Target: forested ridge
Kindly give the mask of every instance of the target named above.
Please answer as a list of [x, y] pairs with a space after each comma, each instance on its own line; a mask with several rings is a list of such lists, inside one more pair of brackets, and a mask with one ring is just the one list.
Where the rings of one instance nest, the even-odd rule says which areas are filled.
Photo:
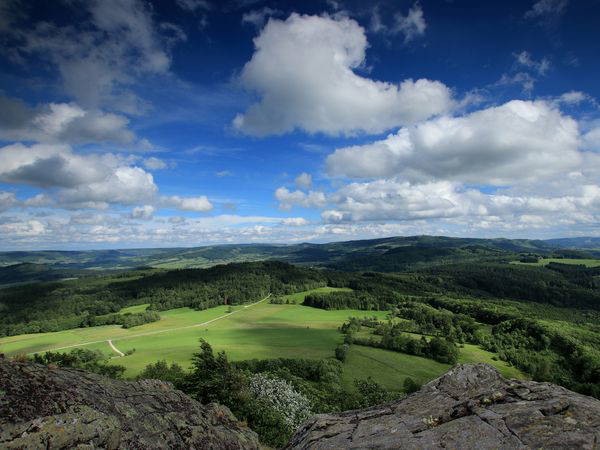
[[336, 270], [351, 271], [377, 271], [386, 272], [411, 271], [448, 264], [506, 262], [519, 260], [535, 263], [540, 258], [600, 258], [600, 238], [583, 238], [548, 240], [460, 238], [437, 236], [408, 236], [318, 244], [306, 243], [288, 245], [266, 244], [249, 244], [219, 245], [191, 248], [167, 248], [79, 251], [32, 251], [0, 252], [0, 286], [26, 282], [49, 281], [75, 277], [94, 277], [108, 271], [121, 271], [147, 267], [167, 269], [184, 268], [205, 268], [225, 263], [276, 260], [315, 267], [325, 267]]

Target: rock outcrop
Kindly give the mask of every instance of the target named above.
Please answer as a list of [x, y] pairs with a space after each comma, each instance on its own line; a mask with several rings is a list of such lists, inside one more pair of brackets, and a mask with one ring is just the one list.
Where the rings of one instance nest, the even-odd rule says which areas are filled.
[[548, 383], [504, 379], [491, 365], [459, 365], [441, 377], [430, 382], [419, 391], [399, 401], [377, 407], [331, 415], [318, 415], [301, 428], [287, 445], [289, 449], [355, 449], [376, 448], [429, 449], [443, 448], [462, 449], [564, 448], [591, 449], [600, 448], [600, 401]]
[[[548, 383], [504, 379], [491, 365], [459, 365], [425, 386], [421, 390], [399, 401], [377, 407], [331, 415], [318, 415], [301, 428], [287, 445], [288, 449], [339, 449], [390, 448], [423, 449], [448, 448], [465, 449], [560, 448], [600, 449], [600, 401]], [[75, 369], [53, 368], [27, 362], [13, 362], [0, 358], [0, 448], [127, 448], [146, 449], [153, 448], [252, 449], [260, 448], [256, 434], [238, 422], [227, 408], [213, 404], [204, 406], [176, 390], [168, 383], [152, 380], [135, 382], [117, 381]]]
[[212, 404], [205, 406], [191, 399], [168, 383], [152, 380], [135, 382], [117, 381], [75, 369], [53, 368], [27, 362], [13, 362], [0, 358], [0, 448], [30, 449], [45, 448], [129, 448], [133, 449], [180, 448], [223, 449], [259, 449], [258, 439], [255, 433], [238, 422], [226, 407]]

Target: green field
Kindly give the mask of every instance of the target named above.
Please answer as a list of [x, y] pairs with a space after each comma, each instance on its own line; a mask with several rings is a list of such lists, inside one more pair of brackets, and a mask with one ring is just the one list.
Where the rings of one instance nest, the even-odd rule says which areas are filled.
[[335, 291], [349, 292], [353, 289], [345, 288], [321, 287], [323, 288], [317, 288], [312, 290], [308, 292], [301, 292], [282, 296], [282, 299], [291, 303], [297, 304], [301, 304], [308, 293], [327, 293]]
[[[353, 345], [350, 349], [344, 367], [344, 381], [350, 388], [353, 378], [365, 378], [369, 376], [376, 380], [390, 390], [400, 390], [398, 383], [402, 383], [405, 377], [410, 377], [422, 384], [440, 375], [452, 366], [430, 359], [382, 349], [357, 345]], [[524, 374], [516, 368], [496, 358], [494, 354], [483, 349], [476, 345], [466, 344], [460, 346], [460, 355], [457, 363], [487, 363], [497, 368], [502, 375], [508, 378], [525, 378]], [[367, 339], [372, 336], [372, 330], [364, 327], [360, 332], [356, 333], [356, 337]], [[416, 338], [421, 338], [420, 334], [406, 332], [406, 334]], [[406, 319], [394, 319], [403, 321]], [[430, 336], [425, 337], [429, 340]]]
[[556, 263], [578, 265], [583, 265], [587, 267], [595, 267], [600, 266], [600, 259], [586, 259], [564, 258], [541, 258], [535, 263], [526, 263], [518, 261], [512, 261], [512, 263], [517, 264], [537, 266], [544, 266], [552, 262]]
[[[216, 351], [224, 350], [231, 360], [275, 358], [279, 357], [320, 359], [332, 357], [334, 349], [344, 338], [337, 328], [349, 317], [375, 316], [383, 320], [388, 312], [380, 311], [336, 310], [330, 311], [298, 305], [307, 293], [334, 289], [321, 288], [317, 290], [284, 296], [291, 304], [270, 304], [267, 300], [254, 305], [233, 307], [233, 314], [227, 315], [229, 306], [221, 306], [202, 311], [183, 308], [160, 312], [162, 320], [128, 329], [115, 325], [68, 330], [59, 332], [14, 336], [0, 339], [0, 351], [9, 354], [29, 353], [60, 349], [67, 351], [76, 346], [100, 350], [107, 354], [116, 355], [108, 345], [109, 338], [122, 353], [135, 349], [130, 356], [112, 358], [112, 362], [126, 366], [125, 376], [135, 376], [149, 363], [161, 359], [188, 367], [192, 355], [199, 347], [198, 342], [200, 338], [206, 339]], [[445, 372], [450, 366], [424, 358], [360, 346], [352, 346], [348, 359], [344, 365], [344, 382], [351, 386], [353, 378], [371, 377], [390, 389], [396, 390], [407, 375], [422, 383]], [[492, 361], [493, 355], [474, 346], [466, 346], [462, 351], [461, 362], [489, 362], [509, 376], [520, 376], [519, 372], [500, 361]], [[137, 305], [124, 311], [139, 312], [148, 305]], [[207, 324], [202, 324], [213, 319], [219, 319]]]
[[119, 311], [120, 314], [124, 314], [129, 313], [133, 314], [136, 313], [140, 313], [146, 311], [146, 310], [149, 305], [150, 304], [139, 304], [141, 305], [136, 305], [123, 308]]
[[349, 350], [346, 361], [344, 363], [343, 380], [346, 387], [350, 389], [354, 388], [353, 379], [362, 379], [370, 377], [391, 391], [400, 391], [405, 378], [409, 377], [422, 384], [446, 372], [451, 366], [430, 359], [367, 346], [352, 345]]

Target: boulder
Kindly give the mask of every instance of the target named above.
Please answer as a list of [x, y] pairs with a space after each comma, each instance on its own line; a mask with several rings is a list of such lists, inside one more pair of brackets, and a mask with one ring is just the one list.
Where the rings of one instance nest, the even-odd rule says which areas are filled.
[[203, 405], [174, 389], [170, 383], [155, 380], [135, 381], [118, 381], [75, 369], [49, 367], [29, 362], [16, 362], [0, 358], [0, 448], [14, 449], [105, 448], [110, 449], [123, 448], [148, 449], [171, 448], [226, 449], [258, 449], [259, 445], [257, 435], [244, 425], [237, 421], [228, 408], [215, 404]]
[[600, 448], [600, 401], [549, 383], [505, 379], [493, 367], [483, 364], [457, 366], [442, 376], [424, 385], [421, 390], [398, 401], [372, 408], [316, 416], [299, 429], [287, 445], [288, 449], [426, 449], [448, 448], [457, 449], [502, 449], [525, 448], [563, 449], [567, 448], [588, 449]]

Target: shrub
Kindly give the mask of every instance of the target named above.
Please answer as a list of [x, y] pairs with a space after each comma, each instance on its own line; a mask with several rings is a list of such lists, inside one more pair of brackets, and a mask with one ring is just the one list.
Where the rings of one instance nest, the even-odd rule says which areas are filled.
[[416, 392], [421, 389], [421, 385], [408, 376], [404, 381], [403, 383], [404, 391], [408, 394]]
[[312, 415], [309, 401], [305, 396], [295, 390], [291, 384], [284, 380], [275, 378], [271, 378], [263, 374], [255, 374], [250, 377], [248, 389], [252, 397], [281, 416], [289, 431], [293, 432]]
[[342, 345], [338, 345], [335, 350], [335, 356], [339, 361], [344, 362], [346, 358], [348, 349], [349, 348], [348, 344], [344, 344]]

